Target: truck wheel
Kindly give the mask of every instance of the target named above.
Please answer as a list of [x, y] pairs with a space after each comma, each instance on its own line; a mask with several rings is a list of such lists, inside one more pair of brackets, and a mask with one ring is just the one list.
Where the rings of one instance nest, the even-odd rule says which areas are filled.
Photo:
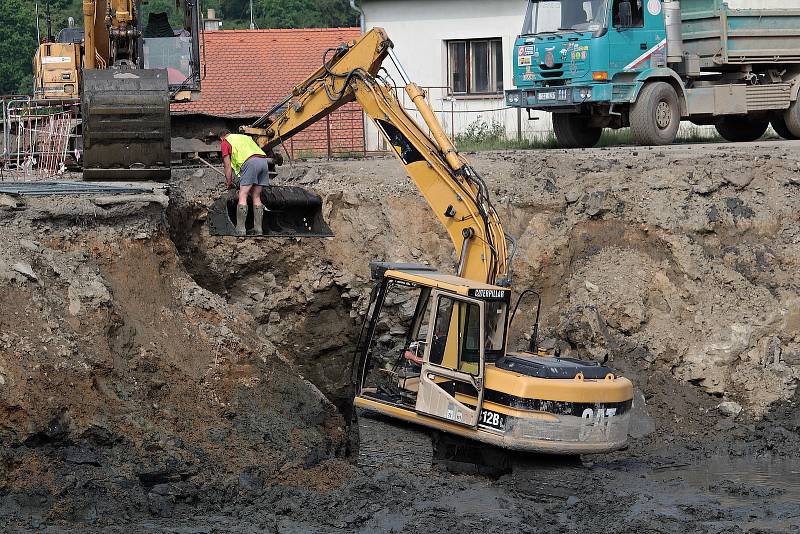
[[747, 142], [754, 141], [762, 137], [766, 131], [769, 124], [768, 120], [758, 120], [752, 119], [746, 116], [729, 116], [718, 119], [715, 124], [717, 132], [726, 140], [732, 142]]
[[672, 86], [664, 82], [655, 82], [645, 85], [631, 109], [629, 117], [634, 143], [641, 145], [665, 145], [673, 142], [679, 129], [681, 119], [677, 93]]
[[792, 133], [789, 129], [783, 116], [779, 115], [774, 115], [771, 121], [771, 124], [776, 133], [782, 138], [788, 140], [796, 140], [800, 138]]
[[783, 119], [789, 133], [793, 135], [793, 139], [800, 138], [800, 99], [792, 103], [783, 115]]
[[554, 113], [552, 117], [554, 132], [559, 145], [563, 148], [590, 148], [596, 145], [602, 134], [602, 128], [588, 126], [589, 118], [584, 115], [580, 115], [565, 113]]

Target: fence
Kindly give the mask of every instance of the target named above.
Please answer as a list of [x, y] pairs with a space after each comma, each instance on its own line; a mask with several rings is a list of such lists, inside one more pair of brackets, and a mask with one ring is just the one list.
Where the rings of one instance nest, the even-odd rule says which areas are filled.
[[[446, 133], [454, 140], [466, 133], [482, 128], [487, 128], [500, 133], [507, 139], [534, 140], [546, 138], [552, 130], [551, 121], [543, 112], [533, 121], [529, 121], [526, 113], [516, 108], [511, 108], [506, 106], [502, 95], [489, 95], [479, 98], [474, 97], [464, 98], [452, 96], [452, 92], [448, 86], [425, 86], [426, 101], [435, 112]], [[396, 88], [396, 93], [404, 109], [427, 131], [424, 121], [411, 100], [402, 88]], [[376, 128], [369, 126], [367, 130], [368, 148], [386, 150], [385, 140]]]
[[[529, 111], [506, 106], [502, 95], [490, 95], [463, 97], [454, 97], [447, 86], [425, 86], [426, 100], [436, 114], [446, 133], [459, 145], [459, 141], [466, 141], [470, 145], [476, 145], [475, 140], [490, 138], [498, 140], [517, 142], [517, 146], [526, 142], [534, 144], [547, 142], [553, 139], [552, 114], [542, 111]], [[678, 136], [678, 140], [693, 140], [712, 139], [716, 137], [716, 132], [713, 126], [697, 126], [685, 121], [681, 126]], [[386, 143], [379, 131], [370, 123], [367, 127], [367, 150], [387, 150]], [[396, 93], [402, 105], [421, 127], [427, 131], [424, 121], [403, 89], [397, 88]]]
[[330, 158], [362, 155], [366, 155], [366, 149], [364, 125], [364, 114], [356, 104], [348, 104], [297, 134], [283, 143], [284, 148], [291, 158], [324, 157]]
[[2, 151], [0, 155], [0, 180], [45, 180], [61, 174], [65, 171], [68, 158], [79, 159], [75, 133], [80, 123], [79, 116], [79, 100], [73, 100], [46, 102], [33, 100], [29, 97], [7, 97], [0, 100], [2, 104]]

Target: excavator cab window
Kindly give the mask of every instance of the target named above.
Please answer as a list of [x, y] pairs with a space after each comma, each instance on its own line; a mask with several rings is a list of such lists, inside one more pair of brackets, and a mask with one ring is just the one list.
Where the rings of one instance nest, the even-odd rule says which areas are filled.
[[490, 301], [486, 303], [486, 328], [485, 357], [487, 362], [493, 362], [504, 355], [505, 351], [507, 326], [508, 303], [503, 301]]
[[140, 15], [143, 37], [142, 53], [144, 69], [166, 69], [171, 90], [198, 90], [200, 81], [200, 66], [199, 43], [200, 22], [197, 2], [182, 1], [178, 8], [163, 12], [160, 6], [143, 5]]
[[[413, 405], [416, 401], [421, 363], [430, 327], [430, 300], [431, 288], [399, 280], [383, 280], [372, 303], [367, 325], [368, 347], [367, 356], [363, 363], [361, 388], [364, 393], [379, 399], [399, 404]], [[443, 347], [443, 341], [434, 345]], [[435, 330], [442, 325], [434, 325]]]
[[[504, 355], [505, 347], [508, 303], [504, 301], [487, 301], [485, 305], [485, 339], [481, 340], [480, 319], [480, 309], [476, 304], [456, 300], [446, 297], [440, 297], [438, 305], [435, 330], [431, 347], [430, 362], [434, 364], [473, 374], [480, 360], [480, 349], [483, 344], [485, 360], [491, 363]], [[449, 339], [457, 339], [457, 351], [446, 351], [445, 347]], [[443, 357], [449, 355], [449, 360]]]
[[463, 332], [460, 340], [461, 344], [459, 352], [458, 369], [462, 371], [469, 372], [477, 365], [480, 359], [480, 311], [479, 307], [473, 304], [463, 303], [459, 305], [459, 311], [465, 315], [462, 326]]
[[481, 311], [479, 306], [475, 303], [459, 300], [446, 296], [440, 296], [438, 300], [435, 327], [431, 341], [429, 361], [433, 364], [475, 375], [479, 374], [479, 369], [481, 346], [481, 330], [480, 325]]

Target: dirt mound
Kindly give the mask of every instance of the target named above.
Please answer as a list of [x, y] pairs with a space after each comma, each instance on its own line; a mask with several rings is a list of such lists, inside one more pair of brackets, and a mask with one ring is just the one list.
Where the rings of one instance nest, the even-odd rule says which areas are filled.
[[2, 214], [0, 283], [0, 438], [3, 444], [2, 467], [3, 517], [21, 516], [102, 522], [111, 516], [146, 511], [158, 516], [171, 516], [177, 506], [222, 503], [257, 480], [279, 479], [345, 453], [344, 423], [331, 403], [259, 340], [247, 311], [198, 286], [185, 272], [163, 225], [164, 206], [155, 199], [121, 206], [124, 212], [102, 209], [89, 200], [58, 201], [71, 206], [68, 215], [52, 218], [53, 201], [30, 201], [23, 211]]

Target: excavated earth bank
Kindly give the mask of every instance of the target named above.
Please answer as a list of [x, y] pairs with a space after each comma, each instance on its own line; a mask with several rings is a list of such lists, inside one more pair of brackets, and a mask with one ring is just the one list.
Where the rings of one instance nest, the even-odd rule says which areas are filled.
[[[778, 144], [487, 153], [469, 156], [488, 182], [509, 232], [518, 238], [514, 287], [537, 289], [544, 297], [542, 327], [548, 343], [561, 343], [564, 351], [604, 359], [634, 381], [648, 407], [639, 414], [628, 451], [579, 459], [523, 457], [514, 473], [496, 479], [437, 471], [423, 476], [394, 469], [364, 470], [351, 463], [358, 440], [349, 428], [351, 352], [367, 302], [369, 260], [423, 261], [450, 270], [455, 259], [444, 233], [397, 163], [390, 159], [295, 163], [283, 166], [279, 181], [313, 188], [323, 196], [335, 239], [237, 239], [208, 236], [204, 209], [221, 190], [217, 174], [203, 170], [178, 171], [168, 190], [115, 203], [108, 199], [0, 199], [0, 525], [5, 531], [220, 532], [482, 531], [553, 532], [791, 532], [800, 529], [800, 397], [800, 293], [796, 276], [800, 251], [800, 146]], [[514, 324], [512, 348], [524, 345], [530, 309]]]

